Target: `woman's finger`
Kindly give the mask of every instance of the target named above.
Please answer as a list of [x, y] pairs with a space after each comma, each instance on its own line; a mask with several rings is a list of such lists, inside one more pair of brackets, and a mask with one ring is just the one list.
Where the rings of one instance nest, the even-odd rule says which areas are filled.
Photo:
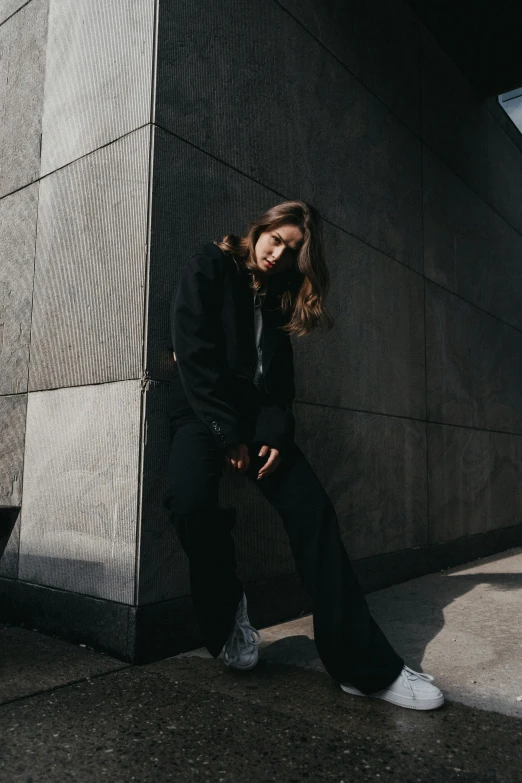
[[276, 450], [271, 450], [269, 458], [260, 470], [258, 474], [258, 479], [274, 471], [277, 467], [279, 463], [279, 455]]
[[238, 470], [245, 473], [248, 468], [249, 464], [249, 457], [248, 448], [245, 446], [240, 449], [238, 461]]
[[238, 464], [238, 468], [241, 472], [245, 472], [248, 470], [249, 464], [249, 458], [248, 456], [244, 456], [240, 461]]

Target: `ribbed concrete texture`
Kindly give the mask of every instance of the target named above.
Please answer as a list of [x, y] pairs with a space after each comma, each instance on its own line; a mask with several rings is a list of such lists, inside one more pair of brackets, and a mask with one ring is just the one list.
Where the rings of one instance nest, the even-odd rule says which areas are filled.
[[[431, 673], [447, 700], [522, 718], [522, 668], [519, 663], [522, 634], [519, 618], [522, 583], [522, 549], [518, 548], [436, 574], [424, 576], [368, 595], [367, 599], [371, 613], [405, 663], [415, 670]], [[277, 663], [324, 671], [314, 643], [312, 617], [310, 615], [293, 621], [262, 629], [261, 659], [269, 663]], [[210, 657], [206, 649], [202, 648], [177, 657]]]
[[30, 394], [28, 402], [25, 465], [26, 475], [22, 513], [19, 576], [22, 580], [131, 604], [134, 596], [139, 469], [140, 400], [141, 389], [139, 380], [43, 392]]
[[41, 182], [38, 218], [29, 389], [34, 390], [139, 378], [141, 367], [146, 256], [150, 129], [146, 127], [54, 173]]
[[438, 543], [485, 531], [519, 524], [522, 517], [522, 486], [520, 480], [522, 465], [522, 438], [517, 435], [429, 423], [428, 428], [428, 459], [430, 526], [430, 543]]
[[0, 394], [13, 394], [27, 391], [30, 334], [31, 322], [36, 230], [38, 199], [38, 184], [34, 184], [0, 200], [0, 309], [1, 314], [0, 331], [0, 358], [2, 369], [0, 376]]
[[522, 254], [522, 236], [425, 146], [423, 150], [425, 251], [425, 274], [431, 280], [515, 327], [522, 330], [522, 279], [518, 271]]
[[0, 0], [0, 24], [2, 23], [15, 13], [24, 5], [26, 5], [29, 0]]
[[513, 433], [522, 433], [522, 332], [506, 324], [440, 287], [428, 281], [426, 287], [427, 398], [428, 418], [434, 421]]
[[[217, 0], [211, 4], [184, 0], [176, 3], [160, 2], [156, 110], [157, 123], [286, 197], [301, 197], [311, 200], [329, 220], [373, 246], [418, 270], [422, 270], [421, 178], [420, 140], [274, 0], [261, 0], [254, 15], [249, 0]], [[230, 40], [241, 40], [241, 46], [230, 46]], [[205, 25], [200, 24], [204, 12]]]
[[491, 206], [518, 231], [522, 232], [522, 212], [519, 207], [522, 200], [522, 167], [520, 151], [488, 110], [484, 102], [478, 99], [461, 73], [428, 32], [421, 28], [421, 69], [422, 135], [426, 144]]
[[397, 0], [373, 0], [372, 4], [361, 2], [346, 2], [342, 0], [322, 0], [319, 5], [316, 0], [281, 0], [280, 4], [303, 25], [313, 38], [317, 39], [353, 74], [373, 93], [414, 130], [418, 131], [420, 123], [420, 105], [418, 59], [418, 20], [408, 3]]
[[[32, 0], [0, 26], [0, 114], [2, 118], [0, 125], [0, 197], [29, 183], [40, 175], [40, 142], [44, 86], [47, 31], [48, 0]], [[16, 4], [10, 3], [7, 11], [16, 9]]]
[[0, 396], [0, 508], [6, 508], [21, 505], [22, 495], [22, 486], [24, 467], [24, 444], [26, 420], [27, 394]]
[[425, 425], [417, 421], [297, 403], [296, 408], [296, 440], [320, 478], [336, 509], [345, 545], [351, 557], [355, 559], [427, 544], [426, 459]]
[[327, 224], [325, 234], [326, 255], [331, 275], [331, 289], [327, 303], [335, 320], [335, 328], [327, 333], [317, 332], [303, 338], [294, 338], [294, 349], [297, 399], [311, 403], [419, 418], [425, 418], [425, 375], [424, 296], [422, 277], [405, 266], [397, 263], [362, 242]]
[[135, 0], [130, 4], [125, 0], [75, 0], [73, 5], [67, 0], [52, 0], [50, 7], [44, 106], [42, 125], [42, 151], [41, 172], [42, 176], [138, 128], [151, 121], [151, 107], [155, 0]]

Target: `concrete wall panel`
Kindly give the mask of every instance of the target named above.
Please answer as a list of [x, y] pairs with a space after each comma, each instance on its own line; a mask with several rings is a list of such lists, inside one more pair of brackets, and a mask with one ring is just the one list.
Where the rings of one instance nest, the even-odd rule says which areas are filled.
[[426, 276], [462, 297], [516, 327], [522, 330], [522, 278], [520, 271], [522, 260], [522, 236], [507, 223], [437, 157], [424, 147], [425, 271]]
[[522, 433], [522, 333], [460, 299], [438, 286], [427, 281], [426, 302], [427, 386], [428, 419], [452, 424]]
[[297, 399], [318, 404], [338, 406], [420, 418], [425, 416], [424, 282], [421, 276], [337, 229], [327, 226], [325, 233], [326, 256], [331, 273], [331, 288], [327, 303], [335, 320], [334, 330], [324, 333], [315, 333], [307, 337], [294, 339]]
[[30, 336], [38, 197], [38, 184], [36, 183], [0, 200], [0, 364], [2, 368], [0, 375], [0, 394], [13, 394], [27, 391]]
[[131, 604], [134, 599], [138, 486], [140, 419], [140, 381], [29, 393], [25, 458], [26, 477], [22, 510], [19, 575], [22, 580]]
[[150, 122], [153, 59], [154, 13], [155, 0], [113, 0], [109, 3], [99, 0], [51, 0], [50, 7], [44, 106], [42, 124], [42, 176]]
[[461, 73], [429, 34], [423, 30], [421, 37], [422, 135], [424, 140], [466, 183], [472, 187], [515, 228], [522, 234], [522, 158], [520, 150], [488, 110], [484, 102], [477, 97]]
[[41, 182], [37, 239], [29, 388], [33, 390], [137, 378], [141, 375], [146, 254], [148, 182], [150, 129], [144, 128], [53, 174]]
[[295, 407], [296, 421], [296, 441], [303, 451], [322, 482], [337, 511], [344, 542], [351, 558], [356, 559], [427, 544], [426, 442], [424, 422], [298, 403]]
[[[314, 202], [326, 218], [377, 248], [421, 271], [422, 267], [420, 190], [421, 168], [419, 139], [398, 119], [273, 0], [263, 0], [254, 16], [248, 1], [219, 0], [211, 5], [186, 1], [160, 5], [160, 17], [156, 111], [157, 123], [286, 197], [300, 197]], [[232, 40], [241, 40], [241, 46], [230, 46]], [[201, 26], [202, 8], [206, 23]]]
[[34, 0], [0, 26], [0, 115], [2, 119], [0, 126], [0, 196], [22, 187], [38, 178], [40, 170], [40, 153], [42, 110], [43, 105], [47, 30], [48, 0]]
[[433, 424], [428, 424], [428, 446], [430, 543], [435, 544], [483, 532], [519, 524], [522, 520], [522, 484], [520, 480], [522, 468], [522, 436]]
[[411, 8], [398, 0], [374, 0], [371, 4], [361, 0], [346, 2], [342, 0], [281, 0], [281, 4], [317, 39], [396, 114], [414, 130], [419, 131], [420, 121], [420, 99], [418, 57], [418, 20]]
[[27, 4], [28, 0], [0, 0], [0, 24], [6, 20], [24, 5]]

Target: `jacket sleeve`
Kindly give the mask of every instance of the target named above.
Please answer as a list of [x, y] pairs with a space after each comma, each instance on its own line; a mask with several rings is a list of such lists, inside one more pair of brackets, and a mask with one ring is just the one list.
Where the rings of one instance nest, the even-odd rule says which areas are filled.
[[293, 441], [295, 433], [295, 421], [292, 408], [292, 403], [295, 396], [293, 350], [289, 335], [285, 334], [280, 337], [277, 353], [274, 357], [266, 380], [268, 390], [258, 416], [254, 441], [263, 445], [268, 445], [279, 450], [283, 457]]
[[229, 382], [227, 365], [224, 359], [224, 338], [220, 315], [223, 293], [223, 267], [219, 259], [197, 254], [188, 260], [182, 271], [176, 295], [172, 301], [170, 313], [171, 335], [182, 385], [190, 404], [198, 416], [210, 429], [220, 450], [224, 451], [230, 444], [239, 442], [238, 417], [227, 393]]

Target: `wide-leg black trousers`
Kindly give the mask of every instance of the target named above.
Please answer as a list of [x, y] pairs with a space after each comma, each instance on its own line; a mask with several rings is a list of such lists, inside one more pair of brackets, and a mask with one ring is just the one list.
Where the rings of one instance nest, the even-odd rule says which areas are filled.
[[[387, 686], [400, 674], [404, 661], [394, 650], [372, 617], [341, 540], [337, 518], [333, 505], [305, 456], [295, 444], [274, 472], [257, 481], [257, 472], [265, 460], [257, 456], [261, 444], [248, 443], [251, 464], [244, 476], [253, 482], [279, 513], [286, 529], [298, 572], [312, 600], [314, 635], [318, 653], [328, 673], [337, 681], [350, 683], [365, 693], [371, 693]], [[173, 383], [170, 408], [172, 435], [166, 491], [163, 500], [189, 560], [192, 601], [205, 645], [214, 658], [218, 656], [234, 624], [235, 612], [244, 589], [237, 575], [234, 544], [231, 532], [235, 519], [235, 509], [220, 509], [218, 505], [218, 486], [225, 462], [211, 432], [189, 407], [178, 376]]]

